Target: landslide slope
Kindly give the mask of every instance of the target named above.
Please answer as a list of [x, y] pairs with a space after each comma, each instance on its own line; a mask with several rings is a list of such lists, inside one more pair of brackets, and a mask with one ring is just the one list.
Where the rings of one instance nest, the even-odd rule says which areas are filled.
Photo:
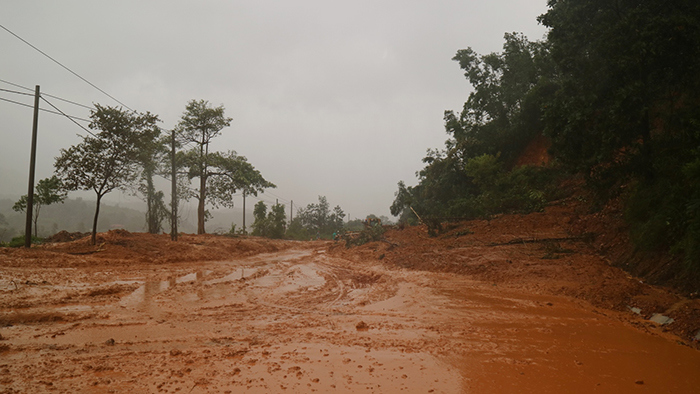
[[641, 309], [640, 315], [645, 320], [658, 313], [673, 318], [673, 323], [660, 327], [645, 322], [637, 325], [644, 330], [658, 329], [676, 334], [688, 344], [697, 348], [698, 342], [694, 339], [700, 330], [700, 300], [669, 287], [651, 285], [643, 278], [634, 276], [617, 266], [634, 255], [621, 220], [611, 220], [603, 213], [593, 214], [581, 198], [572, 197], [551, 204], [543, 212], [524, 215], [502, 215], [489, 220], [476, 220], [444, 225], [443, 232], [435, 237], [428, 236], [427, 226], [387, 228], [382, 241], [349, 248], [339, 242], [331, 247], [331, 253], [356, 261], [376, 259], [390, 266], [426, 271], [459, 273], [478, 280], [540, 294], [565, 295], [586, 301], [599, 308], [629, 312], [630, 322], [640, 318], [630, 311]]

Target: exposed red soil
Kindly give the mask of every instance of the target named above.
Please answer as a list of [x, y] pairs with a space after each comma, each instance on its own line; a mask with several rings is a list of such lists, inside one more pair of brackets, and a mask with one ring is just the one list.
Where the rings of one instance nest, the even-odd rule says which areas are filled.
[[692, 340], [700, 329], [700, 301], [671, 288], [651, 285], [614, 265], [616, 261], [628, 261], [634, 253], [621, 217], [610, 212], [590, 213], [588, 205], [573, 197], [549, 206], [544, 212], [525, 215], [502, 215], [493, 219], [447, 224], [444, 233], [436, 237], [430, 237], [425, 226], [410, 227], [405, 229], [391, 228], [385, 234], [385, 241], [343, 251], [339, 244], [334, 247], [338, 254], [357, 260], [380, 259], [385, 263], [405, 268], [437, 272], [454, 272], [483, 281], [538, 294], [564, 295], [587, 301], [595, 306], [618, 311], [627, 311], [634, 307], [642, 309], [642, 316], [648, 318], [657, 313], [672, 317], [676, 322], [663, 328], [686, 340], [689, 345], [698, 348], [698, 342]]
[[[258, 238], [184, 235], [174, 244], [167, 235], [134, 234], [119, 229], [98, 235], [98, 245], [90, 245], [87, 238], [24, 249], [0, 249], [0, 393], [86, 392], [93, 393], [375, 392], [486, 393], [693, 392], [700, 384], [700, 351], [694, 337], [700, 328], [700, 301], [645, 282], [612, 265], [608, 256], [626, 247], [622, 225], [595, 228], [597, 218], [575, 197], [548, 207], [544, 212], [447, 225], [443, 234], [429, 238], [425, 226], [387, 230], [385, 240], [347, 249], [343, 243], [277, 241]], [[648, 320], [656, 312], [676, 320], [664, 326]], [[639, 316], [629, 308], [640, 308]]]

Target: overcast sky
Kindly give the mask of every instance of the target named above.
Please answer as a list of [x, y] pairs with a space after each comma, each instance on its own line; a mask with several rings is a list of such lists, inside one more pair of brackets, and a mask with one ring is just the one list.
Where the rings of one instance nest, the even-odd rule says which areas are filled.
[[[223, 104], [233, 123], [213, 143], [213, 150], [234, 150], [245, 157], [269, 180], [279, 187], [261, 196], [266, 201], [305, 206], [324, 194], [332, 206], [339, 205], [354, 219], [371, 213], [388, 216], [398, 180], [414, 186], [426, 149], [444, 147], [443, 112], [448, 109], [460, 110], [471, 89], [457, 63], [451, 60], [457, 50], [470, 47], [481, 54], [501, 51], [505, 32], [522, 32], [532, 40], [542, 39], [546, 31], [535, 18], [546, 11], [546, 0], [335, 1], [331, 0], [230, 1], [49, 1], [3, 0], [0, 24], [35, 46], [134, 110], [158, 114], [165, 129], [174, 127], [190, 99], [204, 99], [216, 106]], [[0, 79], [32, 89], [39, 84], [43, 92], [84, 104], [120, 105], [4, 30], [0, 29]], [[0, 196], [26, 194], [31, 135], [32, 109], [0, 100]], [[52, 175], [54, 159], [61, 149], [77, 143], [85, 132], [62, 116], [40, 113], [36, 181]], [[48, 97], [49, 101], [71, 115], [88, 118], [89, 110]], [[0, 97], [32, 105], [33, 97], [0, 91]], [[125, 202], [130, 198], [114, 194], [105, 196], [106, 201]], [[25, 91], [1, 81], [0, 89]]]

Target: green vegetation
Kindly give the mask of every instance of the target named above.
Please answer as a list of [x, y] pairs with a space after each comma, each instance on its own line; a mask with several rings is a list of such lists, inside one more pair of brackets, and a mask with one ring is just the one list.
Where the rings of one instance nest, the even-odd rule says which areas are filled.
[[285, 206], [278, 203], [272, 206], [269, 214], [267, 211], [267, 207], [263, 201], [259, 201], [254, 207], [254, 215], [255, 221], [253, 224], [253, 228], [252, 235], [266, 237], [276, 239], [281, 239], [285, 237], [286, 221]]
[[[37, 237], [38, 231], [37, 224], [41, 207], [64, 201], [67, 197], [67, 193], [63, 188], [61, 180], [54, 175], [50, 178], [43, 179], [39, 181], [35, 188], [35, 192], [33, 198], [33, 219], [34, 237]], [[14, 211], [21, 212], [26, 212], [28, 195], [23, 195], [12, 207]], [[4, 217], [0, 217], [0, 224], [7, 224], [4, 219]]]
[[700, 173], [698, 169], [700, 161], [700, 16], [700, 3], [688, 1], [654, 2], [625, 1], [613, 2], [587, 0], [578, 2], [550, 1], [548, 11], [539, 20], [551, 29], [547, 37], [552, 60], [557, 65], [557, 91], [545, 110], [546, 133], [552, 140], [554, 153], [569, 168], [583, 173], [602, 201], [621, 194], [626, 200], [626, 215], [635, 241], [640, 248], [675, 252], [687, 262], [686, 267], [696, 271], [700, 270]]
[[[612, 197], [622, 197], [632, 238], [644, 250], [669, 251], [685, 261], [688, 272], [700, 272], [700, 81], [700, 3], [681, 0], [661, 2], [585, 0], [577, 1], [549, 0], [547, 12], [538, 20], [550, 29], [544, 41], [530, 42], [520, 34], [506, 34], [502, 52], [480, 56], [470, 48], [459, 50], [453, 60], [458, 61], [473, 89], [460, 114], [445, 111], [445, 128], [449, 136], [443, 150], [428, 150], [416, 187], [400, 182], [390, 211], [404, 222], [417, 222], [414, 210], [427, 222], [456, 218], [486, 217], [501, 212], [529, 212], [541, 210], [549, 200], [562, 197], [556, 186], [564, 171], [583, 175], [601, 206]], [[541, 135], [551, 142], [552, 165], [527, 168], [515, 165], [529, 142]]]
[[291, 222], [287, 231], [287, 237], [293, 239], [303, 240], [324, 238], [322, 239], [332, 239], [334, 234], [343, 231], [345, 214], [340, 206], [336, 206], [331, 212], [330, 206], [325, 196], [318, 196], [319, 201], [318, 204], [308, 204], [306, 208], [300, 208]]
[[267, 188], [273, 188], [277, 186], [264, 179], [260, 173], [242, 156], [238, 156], [235, 151], [222, 152], [210, 152], [210, 144], [212, 139], [220, 135], [223, 128], [229, 126], [232, 119], [224, 116], [224, 106], [213, 107], [205, 100], [191, 100], [187, 105], [185, 110], [177, 127], [178, 138], [183, 143], [190, 143], [194, 145], [190, 150], [183, 152], [177, 160], [178, 166], [186, 168], [188, 180], [196, 178], [200, 181], [197, 193], [189, 193], [188, 197], [195, 197], [198, 201], [198, 234], [205, 234], [205, 224], [207, 213], [205, 205], [233, 207], [233, 195], [238, 191], [243, 191], [248, 195], [255, 195]]
[[[25, 245], [25, 236], [23, 235], [19, 235], [21, 236], [14, 237], [6, 246], [13, 247], [13, 248], [22, 247]], [[43, 243], [43, 239], [38, 237], [32, 236], [32, 240], [31, 244], [34, 245], [38, 245]], [[6, 245], [0, 245], [0, 246], [4, 246]]]
[[413, 223], [417, 221], [414, 210], [429, 223], [452, 219], [466, 219], [485, 217], [504, 212], [523, 213], [541, 210], [548, 199], [557, 197], [555, 183], [562, 173], [556, 166], [533, 166], [515, 167], [515, 162], [528, 143], [543, 132], [542, 112], [543, 104], [552, 94], [552, 82], [543, 76], [551, 72], [551, 65], [546, 44], [529, 42], [522, 34], [505, 34], [504, 53], [479, 56], [470, 48], [458, 51], [453, 60], [457, 60], [474, 88], [458, 117], [451, 111], [445, 111], [445, 127], [449, 137], [443, 150], [429, 150], [423, 161], [427, 166], [418, 173], [419, 184], [409, 188], [401, 181], [390, 212], [404, 222]]
[[150, 140], [157, 136], [157, 116], [149, 114], [136, 114], [117, 108], [95, 105], [96, 109], [91, 112], [90, 128], [97, 131], [97, 135], [84, 137], [82, 142], [67, 149], [61, 149], [61, 154], [55, 161], [56, 173], [67, 190], [93, 190], [96, 195], [96, 207], [93, 221], [91, 242], [95, 245], [100, 203], [104, 195], [114, 190], [125, 190], [136, 181], [139, 173], [138, 159], [140, 146], [145, 141]]
[[370, 242], [375, 242], [381, 240], [385, 231], [381, 225], [377, 225], [375, 226], [370, 226], [362, 229], [359, 233], [351, 235], [349, 234], [344, 235], [343, 238], [346, 242], [346, 247], [357, 246], [363, 245]]

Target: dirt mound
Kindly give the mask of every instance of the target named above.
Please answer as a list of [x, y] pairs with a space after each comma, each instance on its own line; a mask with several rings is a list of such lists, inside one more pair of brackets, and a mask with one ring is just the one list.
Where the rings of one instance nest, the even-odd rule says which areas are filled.
[[50, 243], [60, 243], [74, 241], [86, 237], [91, 233], [74, 232], [70, 232], [63, 230], [50, 237], [45, 239], [45, 242]]
[[181, 234], [177, 242], [170, 241], [170, 235], [162, 234], [134, 233], [123, 230], [111, 230], [105, 233], [98, 233], [96, 246], [91, 244], [89, 234], [71, 233], [59, 233], [52, 237], [53, 241], [28, 249], [20, 248], [16, 249], [4, 248], [0, 250], [0, 263], [9, 266], [70, 267], [97, 266], [105, 264], [131, 264], [135, 263], [162, 264], [184, 262], [225, 260], [233, 258], [283, 250], [295, 246], [294, 241], [272, 240], [256, 237], [239, 237], [235, 238], [215, 235], [197, 235]]
[[598, 307], [627, 312], [632, 308], [639, 308], [643, 317], [649, 318], [656, 313], [672, 317], [676, 322], [664, 328], [690, 341], [700, 328], [700, 300], [688, 298], [670, 289], [653, 286], [613, 265], [607, 252], [614, 251], [621, 255], [620, 249], [629, 243], [620, 224], [616, 222], [606, 227], [583, 226], [591, 220], [588, 208], [579, 199], [571, 198], [549, 206], [544, 212], [525, 215], [503, 215], [490, 220], [477, 220], [446, 225], [443, 234], [431, 238], [425, 225], [386, 231], [384, 241], [351, 248], [337, 243], [329, 249], [331, 254], [357, 261], [378, 260], [391, 266], [425, 271], [459, 273], [481, 281], [541, 294], [564, 295], [584, 300]]

